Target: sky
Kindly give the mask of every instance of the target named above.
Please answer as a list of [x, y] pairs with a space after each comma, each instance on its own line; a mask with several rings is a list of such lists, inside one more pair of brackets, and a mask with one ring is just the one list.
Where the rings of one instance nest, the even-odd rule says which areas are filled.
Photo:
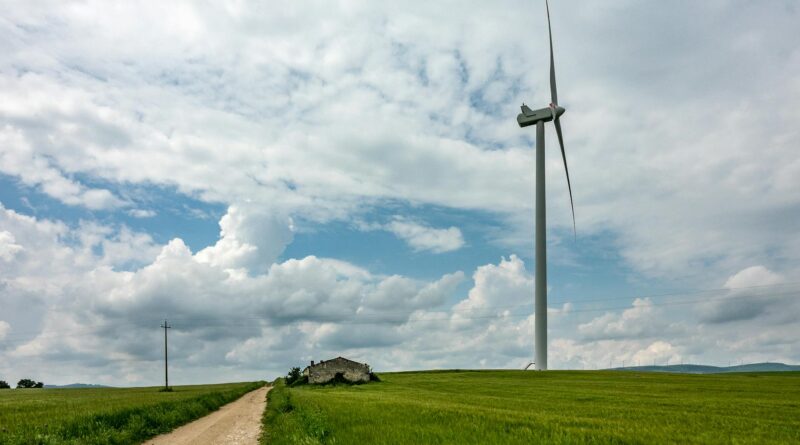
[[[533, 232], [535, 131], [515, 123], [522, 102], [536, 108], [549, 105], [547, 25], [543, 1], [339, 2], [172, 1], [168, 2], [52, 1], [0, 2], [0, 381], [30, 378], [50, 384], [82, 382], [122, 386], [159, 385], [163, 378], [163, 320], [169, 320], [170, 382], [180, 384], [270, 379], [311, 361], [343, 356], [368, 363], [377, 371], [453, 368], [522, 368], [533, 359]], [[566, 179], [551, 125], [546, 133], [549, 367], [555, 369], [594, 369], [637, 364], [800, 362], [800, 48], [797, 31], [800, 8], [795, 1], [685, 1], [663, 2], [552, 0], [551, 9], [560, 103], [578, 230], [573, 234]]]

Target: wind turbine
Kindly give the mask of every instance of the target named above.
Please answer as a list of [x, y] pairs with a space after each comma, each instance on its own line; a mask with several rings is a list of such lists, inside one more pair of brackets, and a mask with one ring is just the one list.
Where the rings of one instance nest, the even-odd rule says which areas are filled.
[[573, 220], [573, 229], [576, 234], [574, 208], [560, 121], [560, 117], [566, 110], [558, 105], [553, 50], [552, 35], [549, 10], [549, 2], [545, 0], [546, 4], [550, 50], [550, 78], [551, 102], [548, 107], [535, 110], [531, 110], [524, 102], [521, 108], [522, 113], [517, 116], [517, 122], [522, 127], [536, 125], [536, 185], [535, 200], [536, 204], [535, 235], [535, 370], [547, 370], [547, 279], [545, 226], [546, 222], [545, 191], [545, 172], [544, 155], [545, 145], [544, 126], [545, 122], [553, 121], [557, 135], [565, 168]]

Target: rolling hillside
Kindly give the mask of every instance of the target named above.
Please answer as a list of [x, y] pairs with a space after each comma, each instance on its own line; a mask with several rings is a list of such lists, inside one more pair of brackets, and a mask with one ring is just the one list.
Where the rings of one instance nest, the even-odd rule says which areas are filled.
[[755, 363], [753, 364], [748, 364], [725, 367], [720, 367], [705, 365], [695, 365], [691, 364], [679, 365], [651, 366], [640, 366], [613, 368], [610, 370], [621, 371], [658, 372], [701, 374], [735, 373], [744, 372], [779, 372], [800, 371], [800, 366], [792, 365], [788, 365], [781, 363]]
[[800, 442], [800, 372], [701, 375], [603, 371], [561, 371], [539, 372], [509, 371], [441, 371], [379, 374], [382, 382], [353, 386], [304, 386], [287, 388], [280, 383], [271, 391], [265, 421], [267, 433], [263, 443], [278, 444], [302, 443], [309, 444], [341, 443], [398, 444], [501, 444], [674, 443], [689, 444], [720, 443], [779, 444]]

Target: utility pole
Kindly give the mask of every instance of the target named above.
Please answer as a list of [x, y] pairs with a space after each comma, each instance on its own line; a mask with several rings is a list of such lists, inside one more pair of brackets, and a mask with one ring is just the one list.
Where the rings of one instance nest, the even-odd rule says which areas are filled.
[[168, 324], [166, 318], [164, 322], [161, 326], [164, 330], [164, 347], [165, 369], [165, 390], [169, 391], [168, 378], [168, 359], [167, 336], [167, 329], [172, 328]]

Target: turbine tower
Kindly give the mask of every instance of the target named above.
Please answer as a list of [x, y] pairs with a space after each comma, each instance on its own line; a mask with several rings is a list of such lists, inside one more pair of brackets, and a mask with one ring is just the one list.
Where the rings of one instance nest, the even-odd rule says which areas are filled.
[[549, 10], [549, 2], [545, 0], [546, 4], [550, 50], [550, 78], [551, 100], [549, 107], [533, 110], [523, 103], [521, 107], [522, 113], [517, 116], [517, 122], [522, 127], [536, 125], [536, 185], [535, 200], [536, 204], [535, 233], [535, 370], [547, 370], [547, 285], [546, 240], [545, 174], [544, 153], [545, 147], [544, 122], [553, 121], [561, 150], [562, 159], [564, 163], [573, 219], [573, 230], [576, 235], [575, 225], [574, 208], [560, 121], [560, 117], [566, 110], [558, 105], [553, 50], [552, 35]]

